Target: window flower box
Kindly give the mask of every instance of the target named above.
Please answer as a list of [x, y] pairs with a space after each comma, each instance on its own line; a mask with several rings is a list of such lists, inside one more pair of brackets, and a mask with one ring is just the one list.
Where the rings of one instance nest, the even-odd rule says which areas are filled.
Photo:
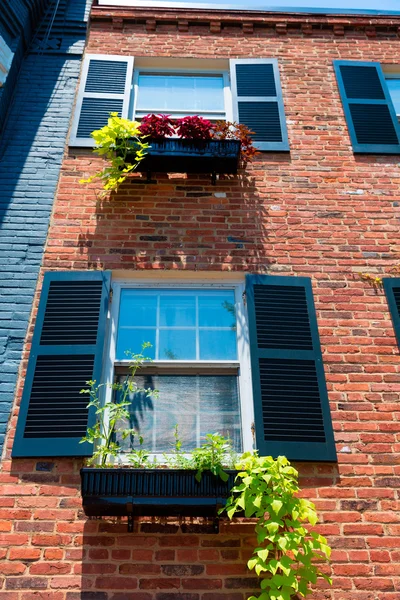
[[131, 530], [132, 516], [178, 516], [217, 517], [219, 508], [225, 505], [227, 499], [231, 494], [237, 472], [229, 470], [227, 483], [209, 472], [203, 472], [200, 483], [195, 478], [195, 471], [189, 470], [161, 469], [140, 469], [115, 467], [103, 469], [91, 468], [81, 468], [81, 489], [84, 513], [88, 516], [129, 516], [128, 526]]
[[[204, 173], [211, 173], [214, 181], [216, 174], [237, 174], [239, 163], [241, 144], [240, 140], [221, 140], [209, 139], [211, 140], [167, 138], [158, 140], [146, 140], [150, 145], [147, 154], [137, 167], [137, 171], [147, 173], [149, 179], [152, 172], [166, 173], [171, 172]], [[132, 139], [132, 149], [135, 143]], [[129, 161], [129, 154], [126, 159]]]

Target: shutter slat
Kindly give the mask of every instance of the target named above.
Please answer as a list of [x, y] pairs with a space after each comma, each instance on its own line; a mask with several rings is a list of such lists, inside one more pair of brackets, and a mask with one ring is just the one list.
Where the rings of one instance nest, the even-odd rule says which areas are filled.
[[254, 141], [282, 142], [282, 134], [279, 115], [279, 107], [277, 102], [244, 102], [238, 101], [239, 122], [248, 126], [251, 130], [255, 132], [252, 136]]
[[289, 147], [281, 86], [277, 59], [238, 59], [230, 61], [234, 120], [249, 127], [254, 132], [252, 136], [255, 147], [260, 150], [281, 151], [288, 151]]
[[384, 288], [389, 308], [392, 320], [393, 326], [399, 349], [400, 349], [400, 277], [395, 277], [391, 278], [384, 278], [383, 281]]
[[73, 146], [94, 146], [94, 141], [91, 136], [92, 131], [102, 128], [106, 124], [111, 112], [115, 112], [120, 116], [127, 118], [129, 109], [133, 69], [133, 57], [129, 57], [110, 55], [88, 55], [85, 59], [82, 70], [81, 84], [80, 84], [69, 144]]
[[[257, 447], [261, 455], [284, 455], [294, 460], [336, 461], [336, 455], [325, 380], [310, 279], [306, 278], [248, 275], [246, 279], [246, 293], [248, 305], [256, 435]], [[302, 315], [301, 319], [296, 318], [298, 314]]]
[[106, 272], [50, 272], [45, 274], [33, 338], [15, 440], [12, 453], [14, 457], [74, 456], [91, 456], [92, 450], [91, 445], [78, 443], [86, 432], [87, 427], [95, 422], [94, 410], [88, 411], [89, 395], [79, 393], [83, 388], [87, 388], [87, 381], [92, 380], [100, 381], [107, 309], [110, 284], [110, 274]]
[[400, 127], [380, 63], [348, 61], [333, 61], [344, 111], [354, 152], [365, 153], [372, 153], [395, 154], [400, 153]]

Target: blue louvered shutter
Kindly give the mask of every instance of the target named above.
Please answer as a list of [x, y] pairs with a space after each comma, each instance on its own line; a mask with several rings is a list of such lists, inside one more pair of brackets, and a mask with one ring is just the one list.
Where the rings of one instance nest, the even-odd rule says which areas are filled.
[[90, 456], [93, 449], [89, 444], [79, 444], [80, 439], [86, 434], [87, 425], [94, 425], [95, 415], [87, 407], [89, 396], [79, 391], [87, 387], [86, 382], [93, 379], [100, 382], [104, 339], [110, 287], [110, 272], [89, 271], [85, 272], [49, 272], [45, 274], [31, 348], [12, 455], [14, 457]]
[[253, 138], [255, 147], [263, 151], [289, 151], [289, 145], [278, 64], [277, 59], [236, 59], [230, 61], [231, 84], [233, 107], [233, 120], [248, 126], [254, 133]]
[[90, 136], [91, 132], [104, 126], [111, 112], [115, 112], [124, 118], [128, 117], [130, 98], [132, 86], [133, 64], [133, 57], [110, 55], [87, 55], [83, 64], [81, 80], [76, 105], [69, 143], [70, 146], [94, 146], [94, 141]]
[[395, 277], [393, 278], [384, 278], [383, 281], [384, 288], [392, 320], [394, 330], [399, 348], [400, 348], [400, 278]]
[[246, 293], [248, 310], [256, 437], [256, 445], [260, 455], [284, 455], [291, 460], [336, 461], [336, 454], [315, 311], [310, 278], [248, 275], [246, 279]]
[[400, 127], [380, 63], [373, 62], [340, 61], [333, 61], [346, 120], [353, 149], [357, 153], [372, 153], [395, 154], [400, 153]]

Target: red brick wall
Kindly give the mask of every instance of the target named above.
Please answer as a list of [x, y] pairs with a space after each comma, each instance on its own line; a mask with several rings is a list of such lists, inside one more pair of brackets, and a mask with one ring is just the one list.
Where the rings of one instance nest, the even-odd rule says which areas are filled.
[[[362, 283], [356, 274], [361, 271], [384, 273], [398, 262], [399, 190], [399, 156], [355, 156], [352, 152], [332, 66], [333, 58], [394, 62], [398, 59], [399, 41], [395, 29], [352, 28], [347, 24], [344, 36], [320, 17], [312, 32], [299, 24], [290, 25], [287, 35], [280, 35], [269, 23], [244, 36], [240, 21], [210, 31], [209, 22], [177, 28], [174, 22], [160, 22], [155, 32], [148, 32], [155, 24], [102, 20], [93, 22], [88, 44], [88, 52], [154, 56], [193, 57], [277, 57], [279, 62], [291, 150], [290, 154], [263, 153], [240, 177], [224, 178], [213, 188], [206, 177], [160, 176], [157, 185], [126, 183], [111, 201], [96, 201], [97, 185], [81, 186], [78, 179], [94, 172], [101, 162], [85, 150], [66, 152], [42, 269], [85, 269], [219, 271], [257, 271], [308, 276], [312, 278], [339, 459], [338, 465], [299, 465], [305, 494], [316, 502], [322, 523], [318, 530], [327, 535], [332, 546], [333, 588], [320, 585], [312, 598], [338, 600], [398, 600], [400, 596], [400, 450], [399, 357], [385, 297]], [[82, 514], [79, 492], [79, 461], [9, 460], [18, 407], [13, 414], [0, 479], [0, 600], [173, 600], [245, 600], [255, 581], [244, 565], [253, 541], [251, 524], [222, 525], [220, 535], [208, 533], [197, 523], [141, 523], [139, 532], [127, 534], [125, 523], [86, 520]], [[16, 399], [17, 406], [21, 395], [29, 347], [28, 337]]]

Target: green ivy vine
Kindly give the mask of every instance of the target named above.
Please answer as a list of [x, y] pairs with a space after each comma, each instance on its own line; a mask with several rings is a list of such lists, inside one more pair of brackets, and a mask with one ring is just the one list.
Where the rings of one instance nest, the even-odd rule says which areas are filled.
[[298, 472], [283, 455], [275, 459], [271, 457], [260, 457], [255, 453], [245, 453], [237, 466], [239, 471], [235, 485], [225, 507], [220, 512], [226, 512], [230, 519], [236, 516], [243, 516], [257, 519], [255, 530], [257, 538], [257, 545], [248, 563], [248, 568], [255, 571], [260, 578], [261, 596], [252, 596], [247, 600], [290, 600], [294, 598], [304, 597], [311, 593], [310, 584], [316, 584], [319, 576], [331, 584], [330, 579], [321, 568], [321, 564], [326, 563], [330, 555], [330, 548], [322, 535], [308, 529], [308, 525], [315, 526], [318, 520], [314, 504], [308, 500], [299, 497]]

